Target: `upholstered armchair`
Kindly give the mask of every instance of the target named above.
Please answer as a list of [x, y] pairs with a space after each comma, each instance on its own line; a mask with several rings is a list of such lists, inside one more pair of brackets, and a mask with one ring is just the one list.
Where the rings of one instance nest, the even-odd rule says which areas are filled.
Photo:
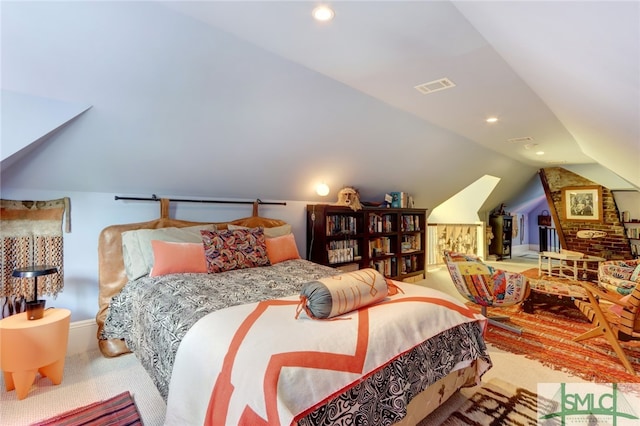
[[481, 313], [489, 319], [489, 323], [516, 333], [521, 334], [522, 330], [514, 325], [506, 324], [507, 316], [487, 316], [487, 307], [506, 307], [521, 303], [529, 295], [529, 286], [526, 277], [521, 274], [493, 268], [483, 263], [481, 259], [474, 255], [445, 251], [444, 259], [453, 282], [458, 292], [470, 301], [481, 306]]
[[598, 282], [601, 288], [623, 295], [629, 294], [633, 291], [637, 284], [640, 284], [640, 259], [632, 260], [613, 260], [601, 262], [598, 268]]

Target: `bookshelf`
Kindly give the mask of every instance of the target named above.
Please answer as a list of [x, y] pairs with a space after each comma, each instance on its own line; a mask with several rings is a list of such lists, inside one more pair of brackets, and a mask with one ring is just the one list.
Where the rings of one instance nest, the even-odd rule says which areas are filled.
[[628, 221], [623, 223], [625, 230], [626, 235], [629, 240], [630, 246], [630, 250], [633, 257], [637, 259], [640, 258], [640, 221]]
[[366, 207], [357, 211], [341, 206], [319, 204], [307, 206], [307, 258], [314, 262], [345, 270], [351, 270], [372, 267], [387, 277], [401, 281], [414, 282], [424, 278], [425, 266], [426, 228], [426, 209], [404, 208], [376, 208]]
[[490, 215], [490, 223], [494, 237], [491, 241], [489, 249], [489, 253], [497, 256], [498, 260], [501, 260], [507, 257], [511, 259], [512, 237], [512, 216], [508, 215]]

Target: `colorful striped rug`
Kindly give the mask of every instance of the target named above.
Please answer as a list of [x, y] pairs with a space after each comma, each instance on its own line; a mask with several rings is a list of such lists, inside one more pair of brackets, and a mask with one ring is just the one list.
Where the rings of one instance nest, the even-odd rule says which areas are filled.
[[640, 341], [622, 342], [622, 346], [637, 374], [633, 375], [627, 372], [619, 360], [613, 349], [603, 337], [596, 338], [574, 343], [573, 338], [593, 328], [591, 324], [577, 308], [547, 304], [537, 304], [533, 314], [524, 313], [521, 306], [489, 309], [488, 315], [508, 315], [511, 322], [523, 329], [522, 335], [489, 325], [486, 337], [486, 341], [498, 348], [536, 360], [551, 368], [569, 373], [588, 381], [604, 383], [640, 383]]
[[56, 416], [50, 419], [37, 423], [31, 426], [102, 426], [106, 425], [113, 426], [125, 426], [142, 425], [139, 413], [130, 392], [126, 391], [111, 398], [72, 410]]

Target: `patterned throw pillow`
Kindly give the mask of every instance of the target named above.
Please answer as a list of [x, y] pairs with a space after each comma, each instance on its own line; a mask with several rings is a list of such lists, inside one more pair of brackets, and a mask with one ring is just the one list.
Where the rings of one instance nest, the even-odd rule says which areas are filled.
[[209, 231], [201, 231], [207, 264], [207, 269], [209, 273], [215, 273], [238, 269], [266, 266], [270, 265], [267, 253], [264, 233], [262, 228], [250, 228], [252, 229]]
[[[292, 228], [290, 224], [286, 224], [280, 226], [268, 228], [270, 227], [264, 227], [263, 231], [267, 239], [272, 238], [283, 236], [292, 233]], [[232, 230], [245, 229], [245, 230], [253, 228], [242, 226], [230, 224], [227, 227], [227, 229]]]

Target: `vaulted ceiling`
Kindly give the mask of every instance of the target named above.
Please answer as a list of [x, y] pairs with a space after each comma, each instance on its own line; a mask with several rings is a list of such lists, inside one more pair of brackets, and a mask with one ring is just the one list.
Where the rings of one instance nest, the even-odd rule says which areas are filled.
[[[247, 1], [146, 2], [2, 2], [2, 89], [33, 96], [93, 106], [70, 125], [53, 133], [37, 151], [2, 164], [3, 186], [87, 191], [308, 200], [312, 183], [325, 179], [333, 189], [352, 184], [372, 200], [393, 189], [411, 192], [424, 207], [432, 207], [488, 173], [502, 179], [496, 204], [527, 186], [538, 168], [561, 164], [600, 166], [640, 188], [640, 6], [638, 2], [449, 2], [443, 1], [331, 2], [336, 18], [327, 24], [312, 21], [313, 2]], [[455, 84], [450, 88], [423, 95], [414, 87], [443, 78]], [[495, 124], [484, 122], [490, 115], [500, 119]], [[3, 129], [3, 150], [8, 133]]]
[[[461, 135], [479, 144], [531, 165], [600, 163], [615, 170], [638, 185], [640, 181], [640, 10], [638, 2], [548, 2], [456, 1], [332, 2], [336, 17], [329, 23], [315, 23], [310, 20], [313, 2], [242, 2], [167, 2], [167, 7], [179, 11], [345, 84], [397, 108]], [[456, 86], [445, 92], [421, 95], [414, 86], [448, 77]], [[492, 116], [499, 118], [497, 125], [488, 126], [484, 119]], [[537, 151], [545, 151], [544, 157], [536, 155]]]

